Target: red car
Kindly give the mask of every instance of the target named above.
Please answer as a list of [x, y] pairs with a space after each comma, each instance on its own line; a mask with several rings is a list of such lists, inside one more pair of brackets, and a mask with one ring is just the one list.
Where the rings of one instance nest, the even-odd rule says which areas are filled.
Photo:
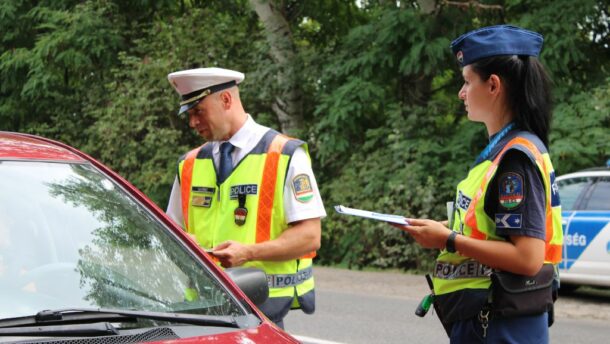
[[148, 198], [117, 174], [85, 154], [64, 144], [31, 135], [0, 132], [0, 341], [48, 343], [131, 343], [154, 342], [189, 343], [298, 343], [295, 339], [274, 325], [257, 310], [255, 304], [266, 300], [268, 291], [266, 277], [261, 270], [235, 269], [225, 272], [218, 268], [201, 249]]

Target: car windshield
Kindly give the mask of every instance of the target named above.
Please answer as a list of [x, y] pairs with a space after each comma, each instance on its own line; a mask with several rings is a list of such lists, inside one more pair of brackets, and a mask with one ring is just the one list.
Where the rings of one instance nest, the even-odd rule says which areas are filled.
[[236, 303], [208, 269], [173, 236], [149, 211], [109, 178], [89, 164], [21, 161], [0, 161], [0, 318], [32, 315], [42, 310], [91, 307], [216, 315], [244, 315], [244, 308]]

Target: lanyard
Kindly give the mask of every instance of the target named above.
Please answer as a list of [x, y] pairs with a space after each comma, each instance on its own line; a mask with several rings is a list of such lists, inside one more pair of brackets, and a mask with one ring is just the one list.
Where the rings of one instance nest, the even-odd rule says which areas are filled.
[[478, 156], [473, 166], [477, 165], [488, 158], [491, 152], [494, 147], [500, 140], [506, 136], [508, 132], [512, 130], [515, 126], [515, 122], [512, 122], [507, 125], [499, 132], [498, 132]]

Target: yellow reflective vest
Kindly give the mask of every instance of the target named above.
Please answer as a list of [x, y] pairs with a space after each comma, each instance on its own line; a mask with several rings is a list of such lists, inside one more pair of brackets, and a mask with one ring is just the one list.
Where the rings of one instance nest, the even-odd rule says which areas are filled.
[[[511, 149], [517, 149], [525, 153], [534, 162], [542, 177], [546, 194], [546, 216], [545, 263], [558, 264], [561, 260], [563, 238], [561, 220], [561, 210], [554, 172], [547, 150], [541, 141], [534, 135], [528, 132], [513, 132], [500, 142], [506, 142], [503, 146], [499, 146], [495, 153], [490, 158], [479, 163], [470, 170], [466, 179], [458, 184], [453, 217], [453, 230], [466, 236], [482, 240], [506, 240], [495, 233], [495, 221], [487, 215], [484, 209], [484, 200], [487, 189], [497, 170], [499, 163], [506, 152]], [[490, 268], [470, 258], [443, 250], [438, 257], [434, 273], [434, 289], [435, 295], [442, 296], [467, 290], [486, 289], [490, 287]]]
[[[275, 239], [289, 226], [286, 222], [283, 198], [285, 180], [291, 156], [298, 147], [303, 147], [307, 151], [307, 147], [304, 142], [286, 137], [273, 130], [269, 130], [252, 151], [241, 160], [222, 184], [218, 185], [215, 168], [212, 157], [212, 144], [206, 144], [188, 153], [179, 163], [179, 174], [181, 186], [183, 215], [187, 232], [195, 235], [198, 242], [203, 248], [212, 248], [225, 241], [231, 240], [246, 244], [253, 244]], [[243, 266], [260, 268], [267, 274], [270, 298], [289, 298], [293, 300], [291, 308], [301, 308], [308, 313], [314, 310], [313, 299], [301, 297], [314, 290], [314, 282], [312, 270], [314, 252], [304, 257], [286, 261], [250, 261]], [[246, 214], [237, 208], [247, 209]]]

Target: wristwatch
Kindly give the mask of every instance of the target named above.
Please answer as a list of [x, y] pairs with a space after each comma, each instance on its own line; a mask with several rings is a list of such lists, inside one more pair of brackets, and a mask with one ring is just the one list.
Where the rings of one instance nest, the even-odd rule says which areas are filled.
[[455, 243], [455, 239], [458, 233], [454, 231], [453, 230], [447, 239], [445, 248], [447, 252], [454, 253], [456, 252]]

